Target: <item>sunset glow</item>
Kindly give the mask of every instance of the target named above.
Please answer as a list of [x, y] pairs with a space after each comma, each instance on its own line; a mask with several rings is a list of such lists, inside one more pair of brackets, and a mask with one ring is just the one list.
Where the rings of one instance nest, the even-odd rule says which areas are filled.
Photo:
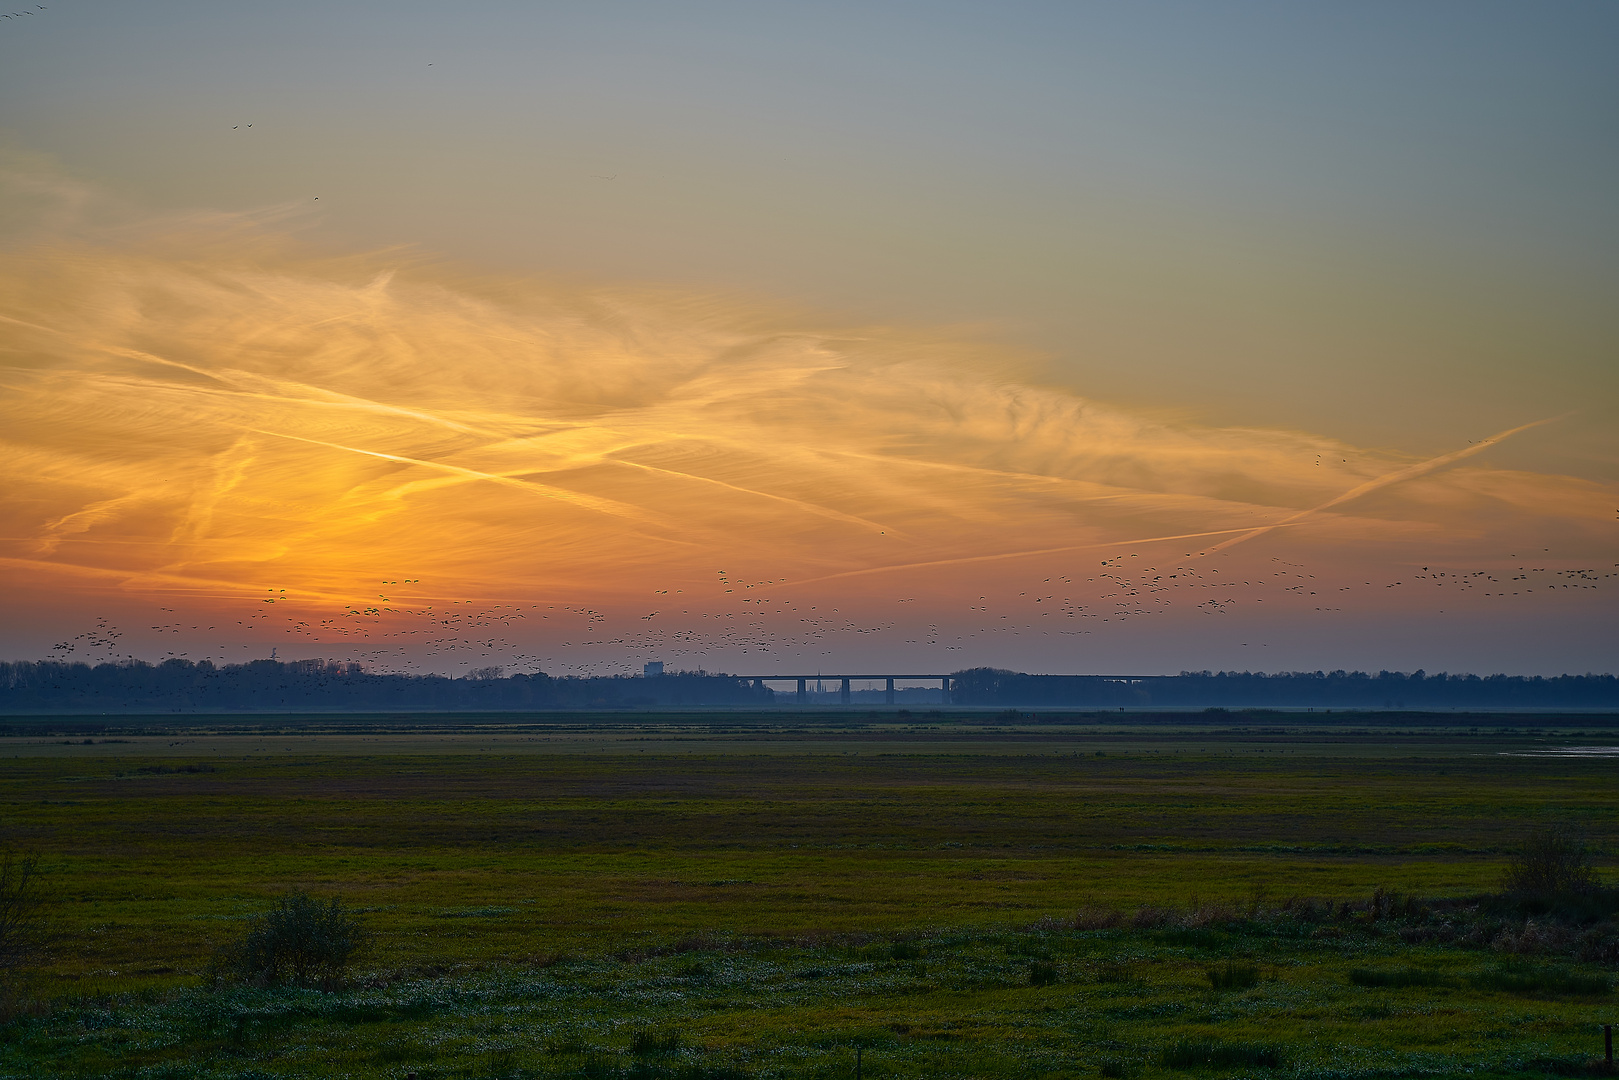
[[[866, 665], [946, 671], [977, 665], [1071, 672], [1368, 667], [1559, 672], [1609, 669], [1617, 615], [1616, 461], [1609, 203], [1573, 157], [1557, 202], [1510, 171], [1477, 168], [1470, 142], [1433, 159], [1393, 104], [1362, 103], [1358, 129], [1331, 88], [1354, 54], [1381, 55], [1377, 36], [1324, 47], [1310, 116], [1262, 112], [1278, 98], [1222, 65], [1144, 46], [1129, 20], [1101, 20], [1072, 49], [1134, 48], [1163, 80], [1077, 62], [1016, 27], [984, 48], [1029, 81], [977, 82], [957, 60], [980, 48], [965, 16], [906, 53], [822, 25], [734, 22], [716, 39], [645, 16], [622, 26], [504, 11], [475, 34], [405, 16], [398, 42], [360, 37], [331, 53], [241, 34], [232, 76], [157, 38], [186, 104], [128, 114], [135, 136], [109, 135], [48, 89], [75, 71], [112, 114], [171, 93], [120, 36], [149, 33], [120, 14], [65, 8], [8, 29], [10, 95], [0, 238], [3, 651], [22, 659], [330, 657], [396, 670], [632, 671], [645, 661], [749, 673]], [[1426, 92], [1396, 64], [1393, 85], [1441, 120], [1490, 109]], [[1329, 124], [1363, 153], [1337, 172], [1303, 153]], [[786, 50], [770, 71], [738, 62], [751, 34]], [[1476, 184], [1471, 202], [1420, 178], [1427, 165]], [[236, 43], [231, 16], [196, 13], [198, 35]], [[275, 65], [295, 54], [334, 107]], [[1275, 23], [1264, 33], [1318, 41], [1314, 25]], [[551, 57], [550, 67], [503, 43], [525, 34]], [[846, 58], [849, 72], [823, 79], [821, 47]], [[1546, 82], [1531, 103], [1552, 110], [1567, 88]], [[1198, 143], [1205, 122], [1228, 141]]]
[[[107, 602], [152, 615], [101, 654], [150, 653], [178, 623], [174, 653], [227, 659], [277, 642], [289, 654], [337, 655], [450, 670], [463, 663], [626, 664], [644, 657], [762, 670], [856, 660], [868, 650], [930, 668], [976, 656], [1075, 663], [1116, 632], [1208, 633], [1259, 618], [1306, 633], [1365, 618], [1422, 617], [1446, 608], [1466, 618], [1599, 610], [1613, 595], [1601, 558], [1609, 494], [1593, 483], [1490, 464], [1523, 429], [1427, 461], [1296, 431], [1197, 426], [1148, 418], [1039, 381], [1031, 361], [991, 344], [920, 329], [849, 327], [732, 298], [477, 278], [401, 259], [297, 260], [264, 231], [237, 223], [135, 245], [25, 250], [8, 258], [4, 422], [14, 477], [5, 494], [7, 565], [30, 582], [18, 627], [48, 625], [74, 656], [98, 653], [84, 633]], [[1538, 598], [1516, 586], [1522, 551], [1536, 551]], [[1566, 588], [1598, 584], [1588, 605]]]

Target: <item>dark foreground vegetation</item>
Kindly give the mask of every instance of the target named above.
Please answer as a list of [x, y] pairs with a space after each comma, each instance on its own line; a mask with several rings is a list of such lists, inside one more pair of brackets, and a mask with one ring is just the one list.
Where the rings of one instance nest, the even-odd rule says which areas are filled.
[[[543, 673], [504, 675], [499, 668], [482, 669], [464, 677], [371, 673], [357, 664], [307, 660], [285, 663], [269, 659], [222, 666], [175, 658], [156, 665], [135, 661], [94, 665], [56, 661], [0, 663], [0, 712], [210, 711], [473, 710], [639, 709], [677, 707], [752, 707], [793, 702], [793, 694], [776, 694], [759, 680], [704, 672], [676, 672], [650, 677], [553, 677]], [[1471, 709], [1619, 709], [1619, 678], [1610, 675], [1488, 676], [1389, 672], [1199, 673], [1135, 677], [1039, 675], [977, 667], [950, 678], [949, 704], [978, 707], [1010, 706], [1105, 709], [1198, 708]]]
[[687, 722], [495, 737], [481, 729], [426, 754], [414, 734], [320, 735], [292, 744], [256, 725], [189, 736], [140, 726], [89, 741], [13, 735], [0, 742], [0, 821], [10, 842], [34, 854], [49, 903], [22, 920], [46, 947], [17, 968], [0, 1037], [0, 1076], [223, 1077], [855, 1077], [1329, 1077], [1601, 1075], [1601, 1026], [1619, 1012], [1619, 893], [1608, 885], [1619, 826], [1619, 786], [1591, 731], [1098, 728], [883, 722], [832, 731]]
[[11, 1021], [0, 1064], [8, 1075], [231, 1077], [338, 1075], [362, 1077], [842, 1077], [854, 1075], [857, 1050], [866, 1077], [1166, 1076], [1191, 1073], [1293, 1077], [1602, 1075], [1599, 1021], [1611, 1014], [1612, 976], [1586, 965], [1409, 942], [1402, 936], [1429, 924], [1417, 915], [1375, 921], [1364, 902], [1327, 918], [1269, 908], [1121, 914], [1118, 926], [1044, 924], [1000, 931], [943, 928], [901, 936], [857, 935], [757, 938], [716, 933], [605, 953], [545, 955], [520, 962], [366, 969], [336, 988], [241, 984], [63, 998], [40, 1016]]

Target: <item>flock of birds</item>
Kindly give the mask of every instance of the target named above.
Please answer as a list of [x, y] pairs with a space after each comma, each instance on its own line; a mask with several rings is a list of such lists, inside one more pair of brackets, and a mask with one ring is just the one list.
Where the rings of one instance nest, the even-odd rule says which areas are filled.
[[[1343, 610], [1346, 593], [1431, 590], [1436, 604], [1468, 593], [1489, 600], [1595, 590], [1619, 576], [1619, 563], [1609, 570], [1522, 565], [1509, 572], [1429, 566], [1390, 580], [1330, 584], [1303, 565], [1275, 557], [1267, 565], [1210, 559], [1155, 560], [1138, 552], [1105, 558], [1091, 574], [1055, 575], [977, 597], [952, 615], [936, 601], [924, 618], [905, 618], [918, 596], [890, 596], [894, 617], [855, 616], [840, 609], [851, 601], [806, 596], [785, 578], [744, 581], [720, 570], [714, 589], [655, 589], [656, 606], [636, 614], [571, 603], [416, 602], [422, 583], [418, 578], [385, 579], [370, 602], [349, 604], [327, 617], [278, 614], [280, 605], [311, 606], [283, 588], [272, 588], [233, 624], [183, 620], [154, 622], [148, 632], [182, 638], [166, 656], [229, 663], [260, 657], [271, 641], [303, 640], [314, 650], [340, 646], [346, 657], [377, 671], [544, 671], [554, 674], [600, 674], [633, 670], [628, 661], [604, 664], [600, 656], [657, 657], [685, 667], [717, 663], [745, 667], [785, 658], [795, 663], [904, 644], [953, 652], [1005, 652], [987, 645], [1016, 638], [1063, 637], [1098, 633], [1104, 625], [1155, 617], [1182, 606], [1210, 616], [1223, 616], [1247, 604], [1329, 613]], [[102, 617], [93, 628], [53, 647], [55, 658], [114, 660], [130, 658], [122, 631]], [[857, 602], [868, 613], [875, 598], [869, 593]]]

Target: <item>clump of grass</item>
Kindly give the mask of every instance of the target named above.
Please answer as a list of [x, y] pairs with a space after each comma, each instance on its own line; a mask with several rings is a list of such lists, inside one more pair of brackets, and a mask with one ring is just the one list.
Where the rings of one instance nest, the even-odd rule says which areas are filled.
[[1206, 968], [1206, 975], [1214, 990], [1230, 990], [1245, 989], [1255, 986], [1260, 980], [1260, 968], [1256, 965], [1228, 958], [1224, 965]]
[[1098, 1070], [1101, 1076], [1110, 1080], [1131, 1080], [1139, 1071], [1135, 1065], [1121, 1058], [1115, 1057], [1102, 1058], [1098, 1063]]
[[1140, 981], [1140, 976], [1137, 970], [1131, 964], [1120, 961], [1108, 961], [1098, 964], [1093, 968], [1094, 978], [1098, 983], [1111, 984], [1132, 984]]
[[545, 1042], [544, 1049], [548, 1054], [557, 1055], [582, 1055], [588, 1053], [589, 1047], [577, 1036], [571, 1035], [554, 1036]]
[[1125, 914], [1116, 907], [1103, 906], [1088, 904], [1077, 911], [1071, 924], [1075, 930], [1109, 930], [1119, 928], [1126, 920]]
[[1184, 1069], [1207, 1067], [1249, 1067], [1278, 1068], [1284, 1063], [1282, 1049], [1273, 1045], [1221, 1040], [1206, 1038], [1177, 1038], [1164, 1047], [1159, 1056], [1159, 1063], [1169, 1068]]
[[437, 917], [449, 919], [500, 918], [514, 913], [516, 909], [511, 907], [503, 906], [482, 906], [470, 908], [452, 909], [439, 912]]
[[890, 958], [897, 961], [904, 960], [917, 960], [923, 957], [923, 949], [918, 943], [905, 941], [895, 941], [890, 948]]
[[1606, 975], [1582, 973], [1562, 966], [1537, 966], [1518, 961], [1510, 961], [1474, 974], [1471, 981], [1477, 988], [1523, 994], [1545, 994], [1557, 996], [1602, 996], [1610, 992], [1612, 984]]
[[642, 1031], [635, 1033], [631, 1040], [630, 1047], [631, 1053], [637, 1056], [645, 1056], [675, 1053], [681, 1048], [682, 1042], [681, 1032], [674, 1030], [661, 1031]]
[[1373, 988], [1437, 987], [1451, 985], [1451, 980], [1442, 973], [1413, 967], [1386, 969], [1354, 968], [1349, 972], [1349, 981], [1354, 985]]
[[1043, 936], [1023, 936], [1014, 940], [1008, 947], [1008, 953], [1040, 960], [1049, 960], [1051, 953], [1051, 945]]
[[1054, 963], [1043, 961], [1035, 961], [1031, 966], [1029, 972], [1029, 985], [1034, 986], [1048, 986], [1056, 984], [1059, 980], [1058, 969]]

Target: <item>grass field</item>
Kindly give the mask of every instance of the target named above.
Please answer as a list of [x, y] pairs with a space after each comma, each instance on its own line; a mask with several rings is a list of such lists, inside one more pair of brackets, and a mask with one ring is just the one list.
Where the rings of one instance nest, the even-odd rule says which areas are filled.
[[[1328, 727], [1269, 716], [1259, 725], [1008, 722], [957, 714], [911, 721], [771, 715], [581, 721], [551, 718], [248, 720], [97, 719], [98, 729], [17, 724], [0, 744], [0, 808], [5, 838], [45, 856], [57, 939], [35, 989], [53, 1009], [9, 1026], [0, 1073], [93, 1076], [853, 1075], [855, 1047], [866, 1076], [1146, 1075], [1189, 1071], [1343, 1076], [1564, 1073], [1601, 1048], [1595, 1023], [1619, 1019], [1600, 966], [1407, 937], [1365, 911], [1299, 918], [1301, 898], [1365, 902], [1377, 888], [1432, 899], [1490, 891], [1508, 854], [1535, 823], [1575, 822], [1600, 853], [1619, 841], [1619, 758], [1558, 749], [1619, 742], [1597, 719], [1564, 716], [1516, 726]], [[356, 985], [338, 992], [200, 988], [207, 957], [275, 896], [294, 888], [343, 897], [362, 911], [375, 940]], [[1253, 985], [1215, 990], [1206, 969], [1235, 961], [1258, 968]], [[1161, 908], [1124, 926], [1075, 912]]]

